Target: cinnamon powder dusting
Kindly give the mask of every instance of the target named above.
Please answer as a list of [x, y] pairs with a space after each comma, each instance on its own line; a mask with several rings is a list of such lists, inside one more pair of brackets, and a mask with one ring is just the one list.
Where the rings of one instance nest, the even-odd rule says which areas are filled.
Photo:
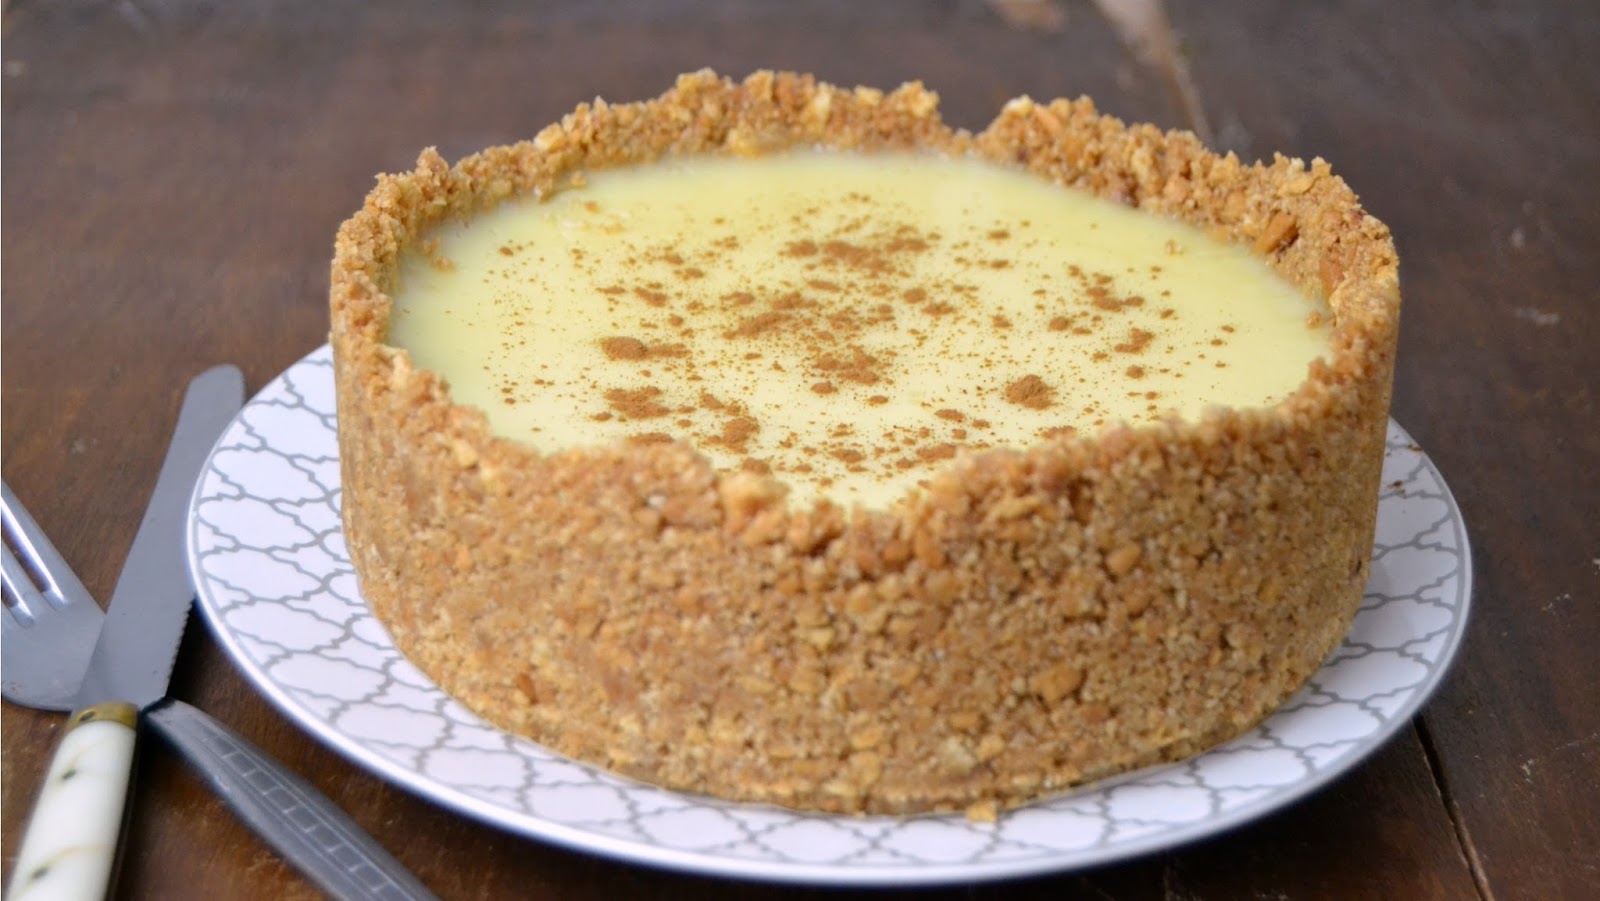
[[651, 432], [640, 433], [628, 436], [628, 440], [633, 443], [642, 445], [671, 443], [675, 440], [672, 436], [664, 432], [655, 431]]
[[1009, 384], [1005, 390], [1005, 399], [1010, 403], [1033, 409], [1045, 409], [1054, 403], [1054, 390], [1038, 375], [1030, 374]]
[[650, 386], [637, 389], [611, 389], [606, 391], [604, 396], [610, 407], [624, 418], [629, 420], [658, 418], [668, 415], [670, 411], [661, 401], [663, 392], [659, 387]]
[[[1177, 315], [1164, 301], [1162, 266], [1108, 268], [1060, 261], [1029, 221], [973, 221], [946, 234], [928, 225], [891, 193], [821, 193], [787, 218], [752, 209], [752, 218], [704, 216], [687, 207], [674, 234], [631, 228], [622, 206], [578, 201], [570, 226], [595, 230], [601, 242], [567, 253], [586, 303], [596, 310], [601, 337], [587, 338], [598, 365], [548, 373], [555, 381], [502, 382], [497, 402], [526, 405], [561, 384], [557, 398], [582, 410], [581, 417], [637, 443], [683, 440], [718, 452], [719, 465], [824, 483], [849, 471], [888, 475], [934, 468], [964, 452], [1017, 443], [1012, 426], [1025, 422], [1023, 434], [1051, 439], [1119, 417], [1098, 394], [1108, 377], [1160, 388], [1168, 372], [1217, 362], [1176, 358], [1159, 321]], [[489, 275], [511, 287], [497, 303], [532, 284], [541, 265], [539, 242], [502, 244]], [[892, 407], [892, 419], [860, 429], [854, 410]], [[775, 415], [768, 379], [783, 387], [796, 412]], [[930, 361], [957, 360], [963, 376], [951, 385]], [[538, 330], [539, 316], [517, 313], [515, 330]], [[509, 336], [504, 348], [526, 354], [524, 338]], [[1008, 288], [995, 288], [994, 272], [1005, 270]], [[443, 256], [436, 242], [425, 249], [436, 262]], [[748, 259], [757, 244], [770, 262]], [[1157, 405], [1153, 394], [1143, 413], [1154, 417]]]
[[628, 337], [614, 336], [602, 339], [600, 343], [603, 352], [607, 358], [614, 361], [623, 360], [642, 360], [648, 356], [648, 347], [639, 339]]
[[1119, 353], [1134, 354], [1143, 352], [1149, 345], [1154, 337], [1153, 333], [1139, 328], [1132, 328], [1128, 340], [1114, 345], [1114, 350]]
[[717, 442], [738, 454], [744, 453], [750, 440], [759, 430], [759, 425], [755, 419], [747, 416], [740, 416], [725, 421]]

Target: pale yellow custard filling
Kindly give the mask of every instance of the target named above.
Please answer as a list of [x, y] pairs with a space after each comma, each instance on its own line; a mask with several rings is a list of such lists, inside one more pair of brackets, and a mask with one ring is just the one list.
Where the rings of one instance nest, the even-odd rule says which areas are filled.
[[689, 440], [720, 467], [771, 472], [791, 486], [791, 499], [886, 507], [963, 450], [1027, 446], [1065, 429], [1091, 431], [1112, 420], [1145, 423], [1172, 412], [1194, 418], [1211, 404], [1245, 407], [1275, 404], [1305, 380], [1310, 361], [1327, 351], [1328, 308], [1277, 277], [1257, 255], [1192, 228], [987, 162], [926, 155], [859, 155], [829, 151], [798, 151], [752, 159], [690, 157], [592, 173], [548, 197], [520, 199], [438, 228], [400, 261], [388, 342], [447, 379], [454, 401], [484, 410], [495, 432], [552, 452], [617, 440]]

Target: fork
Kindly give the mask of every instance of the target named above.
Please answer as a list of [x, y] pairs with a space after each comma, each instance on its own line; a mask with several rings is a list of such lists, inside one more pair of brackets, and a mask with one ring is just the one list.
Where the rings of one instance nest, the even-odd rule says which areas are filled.
[[[7, 615], [0, 623], [0, 659], [5, 663], [1, 677], [4, 698], [43, 709], [70, 710], [99, 635], [103, 612], [7, 485], [0, 482], [5, 542], [0, 560]], [[11, 677], [20, 673], [38, 674], [24, 683]], [[17, 558], [19, 552], [28, 565]]]
[[[323, 794], [288, 769], [198, 709], [170, 697], [149, 710], [143, 718], [187, 760], [218, 795], [254, 831], [317, 886], [334, 898], [433, 899], [434, 895]], [[99, 635], [103, 612], [8, 486], [0, 482], [5, 543], [0, 561], [6, 611], [0, 622], [0, 677], [5, 700], [40, 709], [69, 711]]]

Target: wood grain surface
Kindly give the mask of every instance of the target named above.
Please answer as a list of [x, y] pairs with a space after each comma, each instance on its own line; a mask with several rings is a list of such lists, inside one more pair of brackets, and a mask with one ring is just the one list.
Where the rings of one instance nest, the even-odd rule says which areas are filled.
[[[1005, 17], [977, 0], [644, 1], [534, 4], [514, 9], [425, 2], [34, 2], [7, 3], [3, 28], [3, 204], [0, 208], [0, 408], [4, 475], [97, 597], [107, 597], [136, 529], [187, 378], [217, 362], [240, 364], [253, 391], [326, 338], [326, 271], [336, 225], [359, 205], [376, 172], [407, 168], [426, 145], [453, 156], [526, 136], [596, 94], [621, 101], [655, 95], [686, 69], [800, 68], [835, 82], [887, 86], [918, 78], [940, 93], [948, 120], [980, 128], [1009, 96], [1093, 96], [1111, 114], [1181, 128], [1192, 119], [1168, 78], [1130, 53], [1091, 2], [1058, 2], [1054, 18]], [[1169, 3], [1199, 104], [1222, 150], [1327, 158], [1394, 232], [1403, 260], [1404, 324], [1393, 412], [1437, 463], [1463, 508], [1475, 554], [1473, 623], [1458, 663], [1433, 704], [1367, 763], [1298, 805], [1217, 838], [1115, 866], [1024, 881], [926, 891], [929, 898], [1600, 898], [1600, 302], [1600, 13], [1588, 0], [1271, 3]], [[677, 875], [576, 854], [477, 825], [351, 766], [268, 706], [198, 623], [185, 636], [172, 691], [250, 738], [321, 788], [444, 898], [766, 898], [823, 892]], [[169, 752], [151, 742], [140, 765], [119, 898], [305, 898], [316, 893], [239, 824]], [[6, 875], [61, 718], [5, 704], [3, 715], [3, 849]]]

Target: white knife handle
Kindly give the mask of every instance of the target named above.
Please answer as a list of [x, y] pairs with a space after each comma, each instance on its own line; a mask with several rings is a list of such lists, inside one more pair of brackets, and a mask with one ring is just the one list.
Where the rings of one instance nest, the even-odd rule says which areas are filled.
[[14, 901], [53, 901], [57, 899], [101, 899], [106, 895], [117, 853], [134, 752], [138, 711], [131, 703], [109, 702], [78, 710], [70, 717], [42, 785], [15, 864], [8, 897]]

